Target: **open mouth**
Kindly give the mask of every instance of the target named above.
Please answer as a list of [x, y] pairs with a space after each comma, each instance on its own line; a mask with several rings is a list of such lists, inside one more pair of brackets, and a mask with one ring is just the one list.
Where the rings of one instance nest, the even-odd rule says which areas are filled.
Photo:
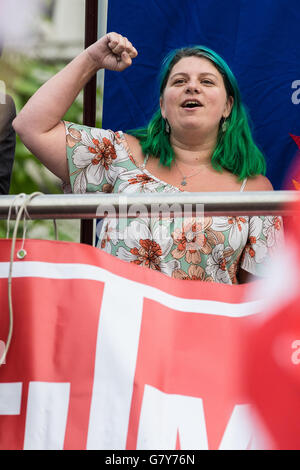
[[184, 108], [189, 108], [189, 109], [201, 107], [203, 106], [199, 101], [195, 100], [185, 100], [187, 101], [183, 102], [181, 106]]

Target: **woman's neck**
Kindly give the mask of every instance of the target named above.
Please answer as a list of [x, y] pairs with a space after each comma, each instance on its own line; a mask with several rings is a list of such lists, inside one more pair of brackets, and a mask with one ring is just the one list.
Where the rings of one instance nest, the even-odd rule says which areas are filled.
[[199, 142], [191, 144], [191, 142], [183, 141], [177, 139], [171, 136], [171, 144], [174, 151], [175, 156], [176, 160], [180, 164], [192, 167], [199, 166], [211, 166], [211, 159], [215, 146], [215, 139], [208, 141], [199, 143]]

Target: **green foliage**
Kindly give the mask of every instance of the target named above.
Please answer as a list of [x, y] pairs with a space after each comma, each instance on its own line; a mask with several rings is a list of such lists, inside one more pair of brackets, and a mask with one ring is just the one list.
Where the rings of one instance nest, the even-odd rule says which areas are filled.
[[[59, 180], [52, 175], [31, 153], [23, 144], [17, 135], [15, 158], [10, 190], [10, 194], [17, 194], [24, 192], [29, 194], [35, 191], [40, 191], [44, 193], [61, 193], [61, 188]], [[12, 78], [7, 88], [7, 93], [11, 95], [15, 101], [17, 112], [19, 112], [35, 92], [50, 78], [62, 68], [66, 64], [52, 64], [41, 61], [20, 57], [12, 63], [11, 57], [8, 57]], [[82, 122], [83, 104], [82, 95], [81, 93], [66, 114], [65, 119], [74, 122]]]
[[[1, 79], [5, 81], [7, 94], [11, 95], [15, 102], [17, 113], [21, 110], [30, 98], [47, 80], [64, 67], [65, 63], [51, 63], [41, 60], [32, 59], [22, 56], [18, 56], [14, 53], [3, 57], [0, 64], [1, 68]], [[37, 191], [47, 194], [60, 193], [62, 192], [60, 180], [50, 173], [24, 145], [18, 136], [16, 138], [16, 147], [14, 164], [11, 182], [10, 191], [11, 195], [23, 193], [30, 194]], [[53, 222], [48, 220], [36, 220], [28, 222], [27, 236], [30, 238], [37, 238], [54, 239]], [[79, 235], [80, 221], [77, 220], [57, 221], [58, 229], [59, 239], [69, 241], [79, 241]], [[83, 114], [83, 92], [81, 92], [64, 117], [64, 119], [72, 122], [81, 123]], [[0, 221], [0, 238], [6, 237], [6, 221]], [[19, 228], [18, 237], [22, 237], [22, 223]], [[98, 98], [102, 93], [98, 91]], [[10, 235], [12, 235], [12, 229]]]

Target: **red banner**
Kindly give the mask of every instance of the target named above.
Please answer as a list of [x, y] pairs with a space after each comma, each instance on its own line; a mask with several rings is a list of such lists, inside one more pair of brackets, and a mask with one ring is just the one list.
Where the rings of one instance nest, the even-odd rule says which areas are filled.
[[[282, 253], [278, 253], [276, 261], [272, 267], [272, 275], [269, 280], [264, 283], [265, 291], [265, 297], [268, 297], [268, 309], [273, 314], [265, 316], [265, 321], [252, 331], [249, 337], [249, 350], [253, 352], [248, 358], [246, 362], [248, 389], [252, 400], [255, 402], [256, 409], [272, 437], [273, 444], [277, 449], [300, 450], [300, 314], [299, 310], [300, 302], [300, 268], [300, 217], [300, 201], [288, 207], [294, 211], [295, 216], [286, 218], [285, 226], [286, 230], [285, 248]], [[294, 168], [300, 176], [299, 165]]]
[[[247, 285], [234, 286], [172, 279], [160, 273], [124, 262], [90, 246], [72, 243], [28, 240], [26, 244], [27, 256], [14, 262], [12, 286], [14, 323], [12, 341], [5, 363], [0, 369], [0, 449], [242, 449], [265, 448], [266, 443], [260, 440], [261, 427], [252, 412], [245, 380], [245, 349], [248, 333], [260, 316], [262, 305], [260, 297], [249, 297]], [[5, 342], [8, 329], [7, 279], [9, 267], [10, 240], [0, 240], [0, 259], [1, 318], [0, 339]]]

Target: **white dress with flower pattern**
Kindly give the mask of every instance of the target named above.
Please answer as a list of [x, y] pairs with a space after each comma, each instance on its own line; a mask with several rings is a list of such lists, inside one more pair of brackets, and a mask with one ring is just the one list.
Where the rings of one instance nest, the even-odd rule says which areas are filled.
[[[159, 271], [175, 278], [219, 282], [227, 284], [236, 284], [239, 267], [255, 275], [261, 275], [266, 262], [283, 240], [282, 218], [277, 216], [243, 216], [237, 217], [216, 216], [197, 219], [193, 218], [177, 220], [171, 217], [158, 219], [153, 218], [103, 219], [97, 246], [107, 252], [123, 260]], [[137, 167], [132, 157], [123, 133], [89, 127], [65, 122], [68, 164], [70, 173], [71, 192], [81, 194], [90, 192], [113, 193], [137, 193], [178, 192], [180, 189], [162, 181], [151, 174], [144, 168]]]

